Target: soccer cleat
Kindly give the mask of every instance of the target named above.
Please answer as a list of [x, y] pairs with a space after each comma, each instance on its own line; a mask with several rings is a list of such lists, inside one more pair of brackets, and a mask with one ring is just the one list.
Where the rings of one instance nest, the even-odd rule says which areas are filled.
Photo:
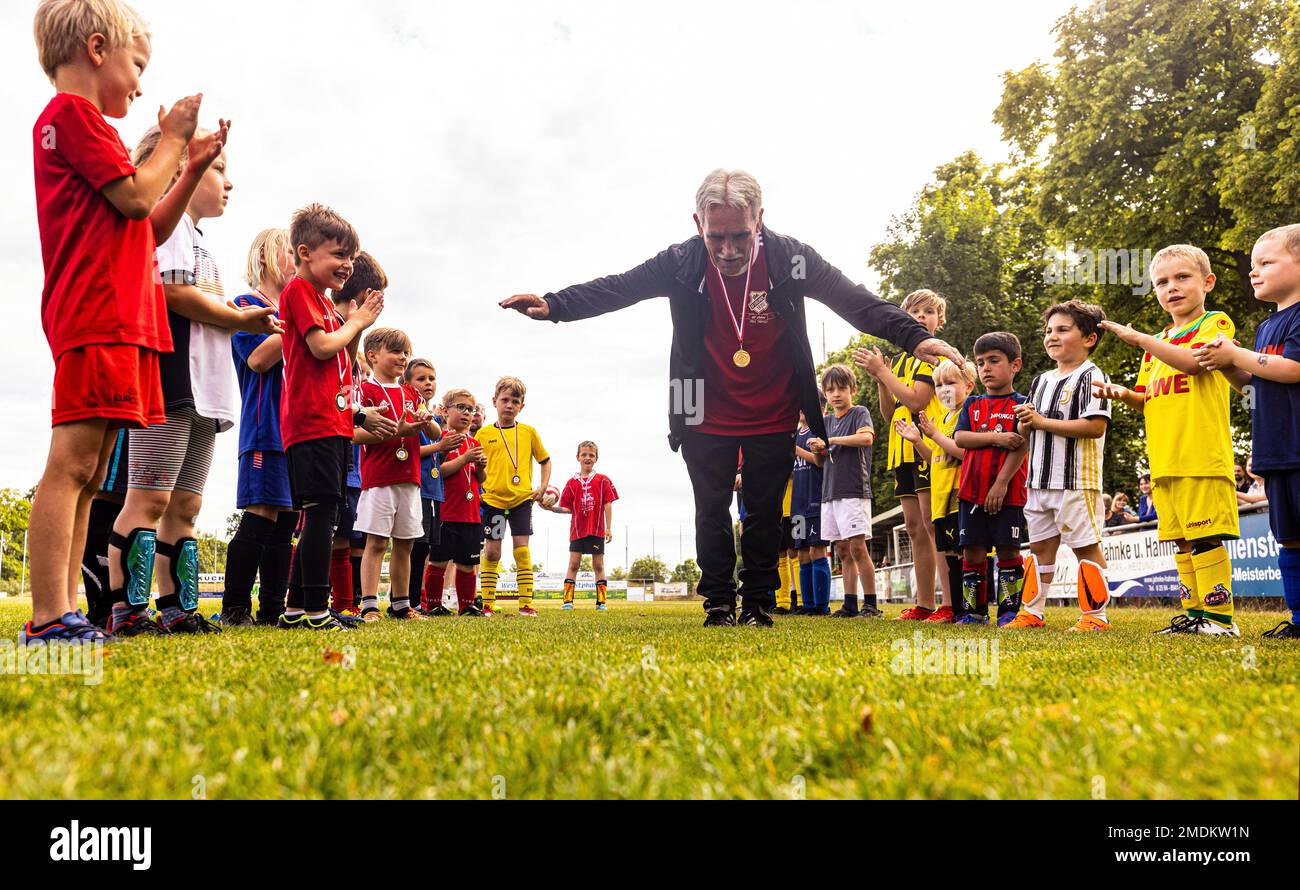
[[574, 608], [574, 604], [571, 602], [563, 602], [562, 609], [566, 611], [572, 611]]
[[844, 607], [842, 607], [831, 613], [829, 617], [834, 618], [856, 618], [860, 616], [860, 611], [856, 608], [850, 610]]
[[372, 623], [380, 621], [382, 617], [380, 611], [376, 608], [370, 607], [372, 608], [363, 609], [360, 614], [361, 620], [366, 623]]
[[497, 613], [496, 614], [495, 610], [491, 607], [486, 606], [479, 609], [480, 614], [484, 617], [496, 617]]
[[1154, 632], [1157, 635], [1189, 633], [1196, 633], [1196, 624], [1203, 619], [1193, 619], [1184, 614], [1180, 614], [1173, 617], [1168, 627], [1162, 629]]
[[362, 626], [364, 623], [355, 609], [339, 611], [330, 608], [329, 612], [330, 616], [346, 627], [353, 628]]
[[954, 614], [950, 606], [942, 606], [929, 615], [924, 621], [935, 623], [952, 623], [954, 619]]
[[186, 613], [180, 618], [170, 624], [165, 624], [160, 613], [157, 619], [158, 625], [171, 634], [188, 634], [192, 635], [211, 634], [221, 634], [221, 628], [197, 611], [192, 613]]
[[399, 610], [395, 610], [391, 605], [387, 607], [386, 613], [388, 618], [395, 620], [422, 621], [426, 620], [425, 616], [414, 609], [409, 607]]
[[726, 609], [720, 608], [718, 609], [707, 610], [706, 618], [704, 623], [704, 627], [737, 626], [736, 618], [733, 609]]
[[223, 627], [235, 627], [254, 626], [256, 623], [249, 609], [240, 607], [235, 607], [225, 611], [219, 616], [220, 624]]
[[124, 619], [114, 625], [112, 632], [115, 637], [126, 638], [143, 635], [165, 636], [171, 635], [169, 631], [153, 620], [148, 609], [134, 610]]
[[473, 605], [469, 605], [457, 613], [458, 617], [486, 617], [483, 611]]
[[935, 610], [918, 606], [914, 606], [903, 611], [896, 620], [904, 620], [919, 621], [928, 620]]
[[884, 612], [876, 606], [872, 605], [864, 604], [860, 608], [857, 617], [864, 618], [884, 618]]
[[32, 623], [29, 621], [24, 624], [19, 639], [19, 646], [35, 646], [51, 644], [77, 645], [89, 643], [106, 643], [112, 641], [112, 636], [93, 624], [79, 611], [66, 613], [61, 618], [38, 633], [32, 633]]
[[1110, 623], [1106, 620], [1093, 615], [1085, 615], [1080, 616], [1077, 622], [1072, 626], [1066, 629], [1069, 632], [1082, 632], [1105, 631], [1112, 629]]
[[445, 617], [450, 616], [453, 614], [450, 609], [441, 604], [437, 604], [430, 609], [425, 613], [426, 617]]
[[595, 610], [603, 612], [608, 610], [607, 603], [598, 603]]
[[318, 631], [345, 632], [353, 628], [341, 623], [330, 614], [316, 618], [309, 617], [305, 612], [292, 617], [282, 614], [278, 620], [277, 627], [284, 629], [296, 629]]
[[537, 611], [531, 607], [520, 607], [517, 614], [521, 617], [530, 617], [534, 618], [538, 617]]
[[784, 615], [791, 614], [792, 610], [789, 608], [781, 606], [776, 606], [772, 611], [772, 615]]
[[1002, 629], [1014, 621], [1019, 613], [1012, 611], [1006, 611], [998, 614], [996, 622], [997, 626]]
[[771, 610], [761, 605], [743, 604], [740, 613], [737, 623], [741, 626], [764, 627], [770, 627], [774, 626]]
[[966, 613], [955, 619], [953, 623], [961, 625], [979, 625], [984, 626], [988, 625], [989, 621], [987, 614], [983, 615], [972, 613]]
[[1202, 635], [1216, 635], [1223, 636], [1240, 637], [1241, 633], [1238, 625], [1234, 623], [1226, 626], [1202, 617], [1194, 631], [1188, 631]]
[[1289, 622], [1282, 622], [1278, 626], [1262, 635], [1262, 638], [1283, 640], [1284, 639], [1300, 639], [1300, 625]]
[[259, 626], [277, 626], [279, 617], [283, 613], [282, 610], [260, 609], [254, 623]]
[[[1043, 619], [1025, 610], [1023, 610], [1013, 616], [1015, 617], [1004, 625], [998, 625], [1010, 629], [1020, 629], [1043, 628], [1046, 626]], [[1090, 628], [1076, 628], [1070, 629], [1092, 629]]]

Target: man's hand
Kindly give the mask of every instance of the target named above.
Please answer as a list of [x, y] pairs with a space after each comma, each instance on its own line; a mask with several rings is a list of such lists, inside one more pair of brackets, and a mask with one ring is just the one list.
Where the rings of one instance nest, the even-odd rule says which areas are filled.
[[988, 493], [984, 506], [987, 513], [992, 514], [998, 513], [1002, 507], [1007, 491], [1007, 484], [995, 482]]
[[1127, 344], [1131, 346], [1139, 346], [1142, 338], [1146, 335], [1142, 332], [1138, 331], [1128, 324], [1122, 324], [1108, 320], [1098, 323], [1105, 330], [1110, 332]]
[[208, 134], [191, 139], [188, 150], [188, 167], [196, 173], [201, 174], [219, 157], [227, 142], [231, 122], [225, 119], [220, 119], [218, 129]]
[[198, 116], [202, 98], [202, 93], [182, 98], [175, 103], [169, 112], [165, 112], [161, 105], [158, 110], [158, 125], [163, 136], [177, 138], [186, 144], [190, 143], [197, 128]]
[[1042, 417], [1031, 402], [1025, 402], [1014, 407], [1015, 412], [1020, 426], [1025, 429], [1034, 429], [1036, 424]]
[[392, 418], [385, 416], [389, 411], [389, 406], [385, 404], [361, 408], [361, 412], [364, 416], [361, 425], [363, 429], [372, 434], [385, 439], [393, 437], [397, 431], [397, 422]]
[[499, 304], [502, 309], [512, 309], [531, 318], [538, 320], [544, 320], [549, 317], [550, 309], [548, 302], [541, 296], [534, 294], [513, 295]]
[[276, 309], [272, 307], [239, 306], [228, 300], [227, 305], [241, 314], [234, 329], [252, 334], [263, 334], [267, 335], [282, 334], [284, 330], [282, 323], [274, 316]]
[[443, 454], [455, 449], [464, 441], [465, 436], [462, 432], [449, 432], [438, 441], [436, 449], [438, 453]]
[[852, 357], [855, 364], [872, 377], [877, 377], [889, 366], [879, 348], [860, 348], [855, 350]]
[[937, 366], [946, 357], [960, 368], [966, 367], [966, 360], [959, 350], [955, 349], [945, 341], [931, 337], [918, 344], [914, 352], [915, 357], [933, 366]]
[[991, 434], [994, 436], [993, 446], [1011, 451], [1017, 450], [1024, 445], [1024, 439], [1018, 433], [1010, 432], [999, 432]]
[[384, 307], [384, 292], [367, 289], [362, 296], [362, 302], [359, 306], [354, 299], [351, 303], [348, 319], [355, 317], [361, 321], [363, 329], [369, 328], [376, 322]]
[[1229, 340], [1220, 332], [1214, 341], [1194, 350], [1194, 354], [1199, 364], [1207, 370], [1222, 370], [1234, 366], [1236, 356], [1240, 348], [1238, 343], [1234, 340]]
[[910, 422], [900, 418], [894, 424], [895, 429], [902, 438], [914, 444], [919, 444], [921, 441], [921, 434], [917, 426]]
[[1121, 385], [1106, 381], [1093, 381], [1092, 385], [1099, 397], [1105, 399], [1112, 401], [1116, 401], [1123, 400], [1130, 392], [1127, 388]]

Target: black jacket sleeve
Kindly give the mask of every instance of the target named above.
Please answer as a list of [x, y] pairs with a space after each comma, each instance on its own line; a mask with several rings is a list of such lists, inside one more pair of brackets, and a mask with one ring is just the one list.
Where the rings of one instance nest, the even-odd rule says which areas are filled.
[[827, 262], [814, 250], [806, 245], [800, 245], [801, 256], [805, 257], [807, 282], [803, 290], [805, 295], [821, 302], [860, 331], [882, 338], [910, 353], [923, 341], [932, 336], [927, 330], [899, 307], [878, 297], [859, 284], [854, 284], [839, 270]]
[[653, 297], [668, 296], [672, 288], [677, 264], [678, 250], [674, 247], [670, 247], [639, 266], [624, 273], [602, 277], [586, 283], [571, 286], [544, 296], [550, 307], [549, 319], [556, 322], [586, 319], [624, 308]]

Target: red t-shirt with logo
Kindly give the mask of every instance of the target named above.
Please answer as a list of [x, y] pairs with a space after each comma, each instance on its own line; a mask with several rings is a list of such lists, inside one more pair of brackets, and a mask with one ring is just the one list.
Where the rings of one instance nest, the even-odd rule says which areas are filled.
[[121, 214], [101, 192], [106, 185], [137, 172], [119, 135], [89, 99], [58, 92], [39, 117], [33, 131], [36, 205], [45, 275], [42, 297], [42, 324], [55, 359], [68, 350], [95, 344], [127, 344], [167, 353], [173, 348], [162, 285], [156, 273], [155, 240], [151, 220], [132, 220]]
[[[957, 419], [956, 431], [985, 432], [1020, 432], [1014, 406], [1027, 402], [1027, 397], [1017, 392], [1004, 395], [972, 395], [965, 401]], [[972, 503], [983, 504], [1010, 451], [992, 446], [981, 448], [967, 448], [962, 463], [958, 498]], [[1029, 462], [1025, 460], [1009, 482], [1004, 502], [1004, 506], [1024, 506], [1027, 500], [1026, 483]]]
[[[703, 422], [692, 427], [702, 433], [738, 436], [794, 431], [799, 413], [799, 396], [795, 376], [795, 362], [785, 323], [768, 303], [770, 284], [764, 250], [760, 248], [749, 273], [731, 277], [723, 276], [711, 261], [707, 264], [702, 297], [710, 302], [710, 318], [705, 332]], [[744, 348], [752, 359], [746, 368], [738, 368], [732, 359], [741, 346], [735, 329], [744, 310]]]
[[329, 437], [351, 437], [353, 428], [352, 379], [351, 366], [346, 348], [323, 362], [312, 354], [305, 337], [312, 328], [320, 328], [327, 332], [335, 332], [345, 323], [329, 299], [303, 278], [296, 276], [281, 293], [279, 316], [285, 328], [283, 338], [284, 383], [281, 400], [281, 438], [285, 449], [300, 442]]
[[593, 536], [604, 538], [606, 534], [604, 518], [604, 506], [618, 499], [618, 494], [609, 478], [599, 473], [594, 473], [584, 480], [579, 473], [568, 480], [561, 494], [559, 506], [571, 510], [571, 541]]
[[[397, 484], [420, 484], [419, 435], [389, 438], [376, 444], [363, 444], [361, 468], [363, 490]], [[370, 380], [360, 386], [362, 407], [388, 405], [387, 416], [398, 422], [413, 420], [423, 401], [413, 387], [403, 383], [383, 384]], [[405, 454], [405, 459], [399, 459], [399, 452]]]
[[[471, 462], [454, 473], [442, 473], [444, 497], [440, 512], [441, 522], [464, 522], [481, 523], [480, 485]], [[444, 466], [480, 444], [477, 440], [467, 435], [461, 444], [443, 456], [442, 462]], [[472, 493], [472, 498], [466, 498], [466, 492]]]

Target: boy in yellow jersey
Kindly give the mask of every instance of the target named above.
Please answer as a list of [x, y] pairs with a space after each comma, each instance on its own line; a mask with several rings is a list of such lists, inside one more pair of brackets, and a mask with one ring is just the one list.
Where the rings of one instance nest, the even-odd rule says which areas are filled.
[[[529, 540], [532, 534], [532, 505], [541, 501], [549, 485], [552, 469], [549, 457], [535, 429], [516, 420], [523, 408], [527, 388], [519, 378], [507, 376], [497, 381], [492, 402], [497, 412], [497, 422], [480, 428], [477, 438], [487, 459], [487, 478], [482, 487], [482, 516], [485, 540], [480, 566], [480, 580], [484, 616], [494, 614], [502, 545], [508, 526], [511, 535], [518, 580], [519, 614], [525, 617], [537, 617], [533, 604], [533, 574]], [[540, 467], [540, 483], [532, 487], [532, 465], [535, 458]]]
[[[974, 363], [969, 361], [963, 369], [949, 361], [944, 361], [936, 368], [933, 376], [936, 393], [946, 412], [937, 422], [924, 413], [918, 416], [915, 427], [904, 427], [904, 433], [920, 451], [930, 454], [931, 518], [937, 556], [944, 557], [945, 569], [942, 575], [942, 600], [940, 606], [925, 621], [950, 624], [956, 618], [955, 607], [962, 602], [963, 569], [961, 551], [958, 541], [960, 503], [958, 493], [964, 449], [956, 445], [954, 438], [960, 409], [975, 388], [976, 374]], [[925, 445], [927, 438], [932, 445]]]
[[793, 474], [787, 483], [783, 499], [782, 530], [781, 550], [778, 555], [778, 572], [780, 580], [780, 587], [776, 593], [776, 603], [775, 614], [789, 614], [801, 606], [802, 600], [802, 592], [800, 588], [800, 567], [798, 551], [796, 545], [791, 508], [792, 504], [794, 479]]
[[[945, 413], [935, 394], [932, 366], [907, 353], [901, 354], [890, 367], [878, 349], [859, 349], [854, 352], [854, 362], [877, 380], [881, 416], [887, 419], [888, 442], [887, 469], [894, 473], [896, 494], [903, 509], [905, 525], [912, 547], [917, 587], [915, 607], [907, 609], [898, 617], [902, 620], [926, 620], [935, 610], [935, 573], [937, 558], [931, 520], [931, 487], [929, 459], [920, 455], [914, 444], [902, 435], [903, 428], [914, 424], [922, 413], [937, 422]], [[923, 289], [909, 293], [900, 306], [934, 335], [946, 322], [946, 299], [932, 291]]]
[[1071, 548], [1078, 560], [1077, 593], [1081, 615], [1071, 631], [1103, 631], [1111, 628], [1105, 611], [1109, 596], [1101, 539], [1105, 516], [1101, 489], [1105, 436], [1111, 417], [1111, 402], [1092, 383], [1109, 384], [1109, 379], [1089, 358], [1100, 339], [1105, 315], [1101, 308], [1075, 299], [1049, 307], [1043, 314], [1045, 351], [1057, 366], [1037, 376], [1030, 385], [1028, 401], [1014, 408], [1020, 425], [1029, 440], [1026, 516], [1031, 555], [1026, 565], [1021, 609], [1007, 628], [1044, 628], [1046, 603], [1056, 571], [1055, 558], [1061, 543]]
[[1193, 351], [1222, 337], [1231, 340], [1236, 327], [1225, 313], [1205, 309], [1205, 299], [1216, 283], [1206, 252], [1192, 245], [1174, 245], [1160, 250], [1151, 260], [1151, 276], [1160, 305], [1170, 313], [1172, 321], [1158, 336], [1143, 334], [1129, 326], [1106, 321], [1100, 325], [1129, 344], [1146, 350], [1135, 389], [1095, 381], [1093, 385], [1105, 399], [1119, 400], [1144, 414], [1154, 503], [1158, 516], [1158, 538], [1177, 543], [1176, 561], [1186, 615], [1175, 617], [1163, 632], [1240, 636], [1234, 621], [1231, 564], [1222, 540], [1240, 537], [1233, 471], [1234, 461], [1229, 425], [1228, 382], [1222, 373], [1202, 368]]

